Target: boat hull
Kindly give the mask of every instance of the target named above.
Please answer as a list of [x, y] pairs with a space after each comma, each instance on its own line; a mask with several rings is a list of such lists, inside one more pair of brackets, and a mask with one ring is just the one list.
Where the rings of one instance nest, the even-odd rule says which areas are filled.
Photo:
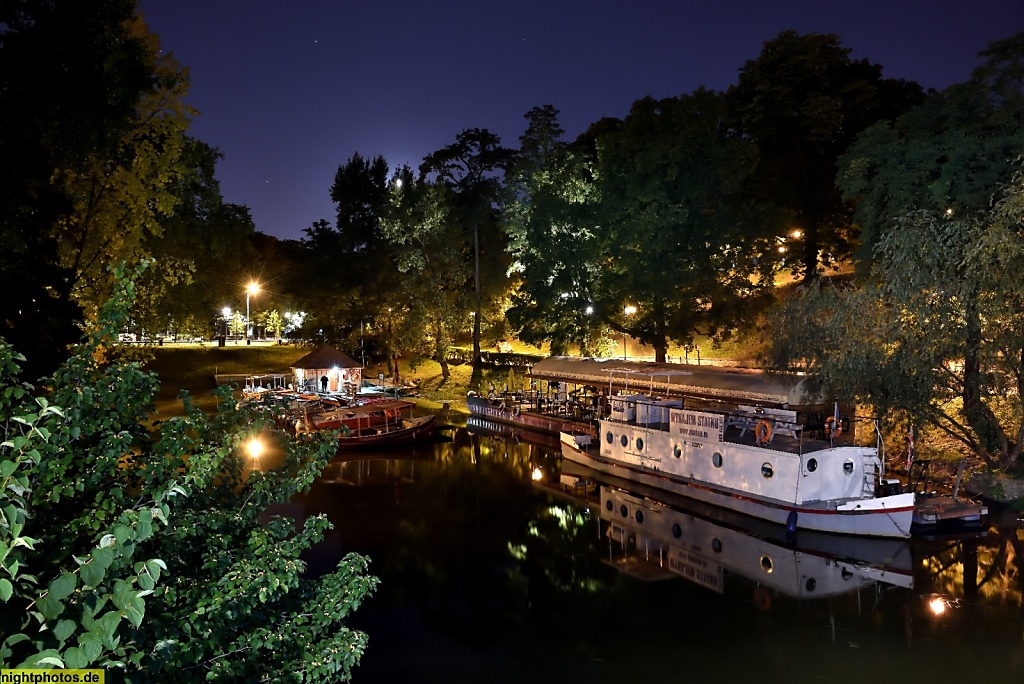
[[799, 504], [769, 499], [690, 478], [611, 459], [581, 448], [573, 436], [563, 433], [560, 438], [562, 456], [566, 459], [605, 474], [675, 493], [706, 503], [737, 511], [743, 514], [788, 526], [792, 523], [794, 511], [796, 528], [833, 533], [878, 537], [909, 538], [914, 512], [914, 493], [908, 493], [884, 497], [815, 504]]
[[534, 412], [517, 410], [504, 406], [499, 402], [495, 403], [485, 397], [475, 396], [468, 396], [467, 405], [471, 415], [513, 426], [532, 430], [556, 437], [563, 432], [571, 434], [590, 434], [596, 437], [596, 432], [592, 424]]
[[347, 450], [377, 448], [383, 448], [425, 441], [433, 438], [435, 429], [435, 416], [431, 415], [406, 421], [401, 428], [384, 431], [366, 430], [352, 433], [348, 436], [339, 437], [338, 444], [339, 450]]

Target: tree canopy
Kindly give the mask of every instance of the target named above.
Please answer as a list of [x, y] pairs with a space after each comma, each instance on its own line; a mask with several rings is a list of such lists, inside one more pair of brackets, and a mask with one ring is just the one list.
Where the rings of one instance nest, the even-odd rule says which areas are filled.
[[[321, 538], [329, 523], [320, 515], [298, 522], [266, 516], [268, 507], [306, 489], [335, 451], [331, 437], [298, 441], [274, 429], [274, 406], [237, 407], [228, 388], [220, 389], [221, 412], [208, 418], [184, 395], [185, 415], [150, 426], [156, 378], [131, 362], [97, 363], [97, 352], [123, 326], [134, 284], [124, 277], [92, 333], [50, 379], [46, 399], [18, 380], [18, 353], [0, 341], [0, 374], [3, 440], [0, 446], [0, 472], [5, 484], [0, 495], [0, 661], [19, 667], [101, 667], [121, 670], [129, 681], [263, 678], [278, 681], [335, 681], [347, 678], [366, 644], [366, 635], [346, 628], [343, 620], [375, 586], [362, 557], [348, 556], [331, 574], [306, 579], [300, 554]], [[271, 446], [265, 465], [255, 466], [244, 448], [255, 437]]]

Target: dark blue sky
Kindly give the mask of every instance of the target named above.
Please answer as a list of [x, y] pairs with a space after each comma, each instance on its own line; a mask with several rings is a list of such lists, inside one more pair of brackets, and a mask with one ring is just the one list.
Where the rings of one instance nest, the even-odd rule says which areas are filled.
[[218, 172], [225, 200], [250, 206], [258, 230], [280, 237], [300, 238], [302, 229], [321, 218], [335, 219], [329, 191], [337, 167], [355, 154], [385, 156], [393, 168], [403, 162], [417, 167], [423, 156], [453, 141], [459, 130], [476, 127], [492, 129], [509, 146], [516, 146], [524, 125], [523, 115], [534, 106], [551, 103], [562, 112], [562, 125], [572, 138], [602, 116], [623, 117], [633, 101], [645, 96], [664, 97], [690, 92], [700, 86], [723, 90], [734, 83], [744, 62], [757, 56], [764, 42], [784, 30], [838, 34], [853, 56], [883, 65], [885, 77], [911, 79], [936, 90], [966, 79], [987, 43], [1024, 30], [1024, 0], [703, 0], [502, 0], [141, 0], [142, 11], [166, 50], [191, 69], [190, 103], [200, 111], [191, 133], [224, 153]]

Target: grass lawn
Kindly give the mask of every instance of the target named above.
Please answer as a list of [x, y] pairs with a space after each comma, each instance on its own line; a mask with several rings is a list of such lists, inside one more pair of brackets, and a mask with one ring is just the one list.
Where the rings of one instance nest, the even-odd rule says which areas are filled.
[[310, 349], [288, 345], [230, 345], [223, 347], [213, 345], [185, 346], [152, 347], [154, 359], [145, 365], [147, 369], [156, 372], [160, 380], [160, 390], [155, 401], [160, 419], [182, 414], [182, 410], [178, 395], [181, 390], [187, 390], [201, 408], [212, 411], [216, 408], [215, 401], [211, 393], [215, 387], [214, 375], [221, 374], [287, 373], [292, 363], [309, 353]]
[[[204, 410], [211, 411], [216, 410], [216, 402], [211, 393], [215, 387], [214, 376], [226, 374], [252, 375], [289, 372], [291, 364], [310, 352], [311, 348], [287, 345], [255, 345], [250, 346], [234, 345], [219, 347], [212, 345], [195, 346], [191, 345], [152, 347], [154, 357], [145, 367], [157, 373], [160, 381], [160, 390], [156, 399], [159, 420], [182, 414], [182, 407], [177, 395], [186, 389], [195, 402]], [[419, 381], [421, 402], [425, 408], [440, 408], [444, 402], [452, 403], [452, 410], [459, 410], [458, 402], [464, 401], [469, 385], [472, 368], [468, 365], [450, 366], [451, 379], [443, 385], [439, 363], [424, 361], [414, 370], [405, 362], [399, 364], [403, 382]], [[374, 379], [386, 368], [370, 365], [364, 371], [364, 377]], [[507, 377], [507, 372], [502, 371], [501, 378]]]
[[[158, 374], [162, 388], [155, 399], [159, 420], [182, 414], [179, 392], [186, 389], [193, 399], [204, 411], [216, 410], [215, 400], [211, 393], [215, 387], [214, 376], [219, 374], [252, 375], [289, 372], [291, 364], [311, 351], [312, 347], [256, 343], [252, 345], [171, 345], [150, 348], [155, 357], [145, 366]], [[402, 383], [417, 382], [420, 393], [419, 403], [427, 410], [439, 409], [445, 403], [450, 403], [453, 411], [466, 411], [464, 401], [467, 390], [474, 389], [484, 394], [491, 383], [496, 387], [523, 385], [521, 371], [511, 378], [507, 369], [484, 370], [482, 384], [477, 387], [470, 387], [472, 369], [469, 364], [448, 366], [452, 377], [443, 384], [440, 365], [432, 361], [421, 361], [414, 369], [404, 360], [399, 363]], [[708, 340], [701, 340], [702, 356], [743, 356], [746, 351], [741, 340], [725, 348], [715, 348]], [[546, 355], [547, 351], [512, 340], [513, 352]], [[364, 371], [363, 378], [376, 379], [379, 373], [388, 373], [386, 367], [370, 364]], [[630, 356], [653, 355], [653, 350], [646, 349], [630, 341]], [[683, 349], [673, 348], [669, 352], [675, 359], [684, 355]], [[691, 354], [691, 361], [695, 360], [695, 354]]]

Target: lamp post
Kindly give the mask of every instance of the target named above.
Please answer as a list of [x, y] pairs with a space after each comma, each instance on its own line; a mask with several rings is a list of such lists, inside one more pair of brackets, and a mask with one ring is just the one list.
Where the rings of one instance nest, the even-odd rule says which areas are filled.
[[[632, 305], [626, 305], [624, 308], [624, 313], [626, 317], [633, 315], [636, 311], [636, 307]], [[625, 329], [623, 332], [623, 349], [624, 361], [628, 359], [627, 350], [627, 337]]]
[[222, 325], [223, 327], [222, 336], [225, 340], [229, 333], [229, 322], [231, 315], [231, 308], [226, 306], [221, 310], [222, 316]]
[[260, 286], [254, 282], [250, 282], [246, 289], [246, 309], [245, 332], [246, 344], [250, 346], [251, 342], [249, 334], [250, 320], [250, 296], [256, 294], [260, 291]]

